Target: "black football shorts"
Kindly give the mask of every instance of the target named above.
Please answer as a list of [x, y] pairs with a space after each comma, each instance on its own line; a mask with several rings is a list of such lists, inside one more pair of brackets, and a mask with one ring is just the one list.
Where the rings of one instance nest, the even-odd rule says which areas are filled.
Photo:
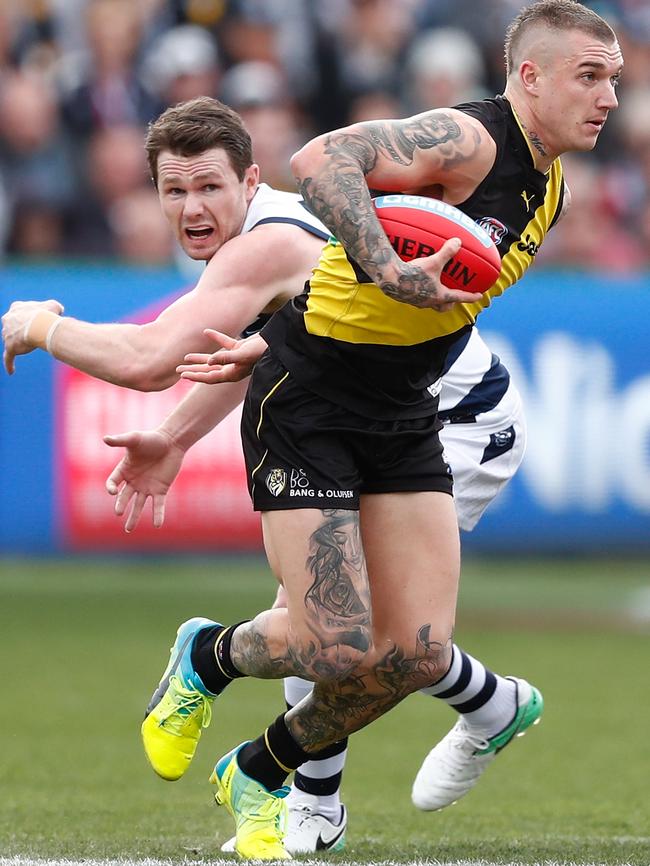
[[249, 491], [256, 511], [304, 508], [358, 510], [360, 495], [412, 491], [436, 491], [452, 494], [452, 473], [443, 458], [438, 432], [440, 426], [435, 414], [422, 418], [406, 420], [376, 420], [357, 415], [301, 387], [270, 353], [266, 352], [255, 367], [244, 405], [242, 417], [242, 438]]

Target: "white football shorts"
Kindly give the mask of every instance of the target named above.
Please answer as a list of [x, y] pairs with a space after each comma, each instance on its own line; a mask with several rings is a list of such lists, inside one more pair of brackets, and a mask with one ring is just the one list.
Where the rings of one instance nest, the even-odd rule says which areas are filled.
[[452, 469], [454, 484], [453, 491], [459, 526], [462, 530], [472, 531], [486, 509], [517, 471], [523, 458], [526, 444], [526, 424], [521, 398], [512, 380], [503, 398], [493, 410], [477, 414], [472, 421], [461, 423], [446, 422], [440, 433], [445, 459]]

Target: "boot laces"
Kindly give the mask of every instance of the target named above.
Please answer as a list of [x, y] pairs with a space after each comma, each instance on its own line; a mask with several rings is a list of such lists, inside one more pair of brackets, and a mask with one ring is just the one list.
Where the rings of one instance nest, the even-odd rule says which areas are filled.
[[179, 734], [188, 717], [198, 712], [202, 714], [201, 726], [207, 729], [211, 719], [211, 702], [209, 698], [198, 690], [184, 686], [181, 679], [176, 675], [172, 675], [169, 682], [168, 693], [170, 700], [167, 712], [161, 715], [160, 724], [166, 723], [166, 729]]

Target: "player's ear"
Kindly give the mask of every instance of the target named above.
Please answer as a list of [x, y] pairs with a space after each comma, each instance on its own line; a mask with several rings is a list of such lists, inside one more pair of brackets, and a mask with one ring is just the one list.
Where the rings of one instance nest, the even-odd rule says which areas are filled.
[[244, 177], [244, 184], [247, 196], [247, 199], [252, 198], [259, 183], [259, 166], [254, 163], [246, 169]]
[[523, 87], [526, 92], [533, 94], [537, 93], [541, 70], [539, 67], [534, 61], [524, 60], [521, 64], [519, 71], [520, 80]]

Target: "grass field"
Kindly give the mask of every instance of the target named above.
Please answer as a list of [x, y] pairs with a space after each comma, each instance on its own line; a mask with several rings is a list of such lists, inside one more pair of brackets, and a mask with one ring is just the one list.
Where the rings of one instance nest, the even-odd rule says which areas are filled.
[[[410, 784], [424, 754], [454, 722], [451, 710], [418, 694], [354, 738], [342, 791], [351, 815], [346, 851], [326, 858], [336, 863], [419, 862], [650, 864], [650, 751], [648, 743], [650, 644], [650, 561], [490, 561], [465, 563], [457, 641], [496, 670], [526, 676], [542, 689], [547, 703], [543, 723], [502, 754], [473, 793], [443, 813], [421, 814], [410, 805]], [[0, 560], [0, 655], [4, 674], [0, 710], [0, 866], [16, 866], [36, 860], [214, 862], [220, 858], [218, 843], [232, 834], [228, 816], [213, 806], [207, 780], [213, 761], [231, 746], [258, 733], [283, 707], [280, 684], [247, 680], [234, 684], [216, 704], [215, 719], [186, 778], [174, 784], [162, 782], [150, 771], [140, 750], [139, 729], [143, 708], [163, 668], [178, 622], [198, 613], [229, 621], [245, 618], [270, 602], [274, 588], [263, 561], [257, 559], [165, 560]]]

